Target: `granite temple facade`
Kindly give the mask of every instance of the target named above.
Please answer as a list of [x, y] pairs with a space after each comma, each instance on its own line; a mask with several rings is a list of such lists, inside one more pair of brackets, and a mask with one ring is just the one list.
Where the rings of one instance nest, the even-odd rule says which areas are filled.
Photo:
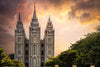
[[49, 16], [47, 24], [44, 34], [44, 38], [42, 40], [40, 39], [41, 29], [39, 25], [38, 19], [36, 15], [36, 9], [34, 4], [34, 10], [33, 17], [30, 24], [29, 31], [29, 39], [26, 38], [25, 32], [22, 21], [21, 20], [20, 12], [19, 15], [15, 31], [15, 59], [20, 61], [24, 63], [26, 66], [27, 67], [43, 67], [45, 62], [49, 59], [47, 58], [54, 56], [54, 35], [55, 31], [54, 31], [52, 22]]

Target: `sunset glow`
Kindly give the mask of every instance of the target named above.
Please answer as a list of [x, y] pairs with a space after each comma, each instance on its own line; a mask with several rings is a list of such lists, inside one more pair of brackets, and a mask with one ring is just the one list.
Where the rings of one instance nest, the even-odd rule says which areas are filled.
[[[40, 27], [41, 25], [41, 30], [42, 34], [41, 35], [41, 40], [44, 36], [44, 31], [46, 27], [46, 26], [49, 16], [50, 15], [53, 25], [53, 26], [55, 29], [55, 56], [56, 56], [61, 52], [68, 49], [70, 47], [71, 43], [74, 43], [81, 38], [84, 38], [84, 35], [91, 32], [95, 31], [95, 27], [100, 23], [100, 0], [36, 0], [36, 11], [38, 20], [39, 22]], [[25, 30], [27, 38], [29, 38], [29, 27], [32, 20], [34, 8], [34, 1], [30, 0], [0, 0], [0, 42], [0, 47], [2, 47], [7, 50], [7, 54], [14, 53], [14, 40], [15, 30], [18, 18], [18, 14], [20, 11], [21, 15], [21, 19], [23, 23]]]

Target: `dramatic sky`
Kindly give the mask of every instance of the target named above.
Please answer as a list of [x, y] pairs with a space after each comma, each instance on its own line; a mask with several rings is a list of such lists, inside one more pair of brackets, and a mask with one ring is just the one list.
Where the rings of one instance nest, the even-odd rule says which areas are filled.
[[[44, 32], [48, 19], [49, 15], [50, 15], [55, 31], [55, 56], [59, 54], [61, 52], [68, 49], [68, 47], [72, 44], [70, 43], [74, 43], [81, 38], [84, 38], [84, 35], [88, 33], [93, 32], [95, 31], [95, 27], [100, 23], [100, 0], [35, 0], [36, 2], [36, 8], [38, 20], [41, 28], [41, 40], [44, 36]], [[14, 30], [16, 29], [16, 26], [18, 18], [18, 14], [20, 11], [21, 15], [21, 19], [24, 25], [25, 31], [28, 39], [29, 37], [29, 28], [31, 20], [32, 20], [34, 7], [34, 1], [32, 0], [0, 0], [0, 47], [6, 49], [7, 53], [7, 54], [12, 53], [14, 53], [14, 36], [15, 34]]]

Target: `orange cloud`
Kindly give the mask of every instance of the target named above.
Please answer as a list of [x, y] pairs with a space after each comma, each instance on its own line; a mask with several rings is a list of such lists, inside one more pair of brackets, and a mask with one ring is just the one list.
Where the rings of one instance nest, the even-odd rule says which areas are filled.
[[[36, 10], [39, 23], [41, 27], [42, 39], [44, 36], [44, 32], [48, 19], [49, 14], [50, 14], [52, 22], [54, 26], [55, 32], [55, 55], [57, 55], [61, 52], [65, 50], [67, 50], [70, 45], [70, 43], [73, 43], [83, 37], [84, 37], [84, 34], [91, 32], [93, 32], [94, 31], [90, 29], [93, 28], [95, 24], [99, 22], [100, 14], [99, 15], [100, 9], [99, 0], [81, 0], [37, 0], [36, 3]], [[6, 33], [8, 33], [13, 36], [11, 36], [8, 38], [14, 39], [14, 31], [17, 21], [18, 12], [20, 11], [21, 13], [21, 19], [23, 23], [27, 37], [29, 36], [29, 28], [33, 15], [34, 5], [33, 1], [29, 0], [14, 0], [6, 1], [2, 0], [2, 2], [0, 2], [0, 7], [1, 9], [0, 12], [0, 20], [1, 18], [0, 23], [1, 23], [0, 27], [7, 30], [9, 32], [4, 32], [0, 34], [1, 36], [5, 36], [3, 34], [5, 33], [7, 35]], [[13, 53], [14, 51], [14, 40], [11, 41], [13, 41], [12, 43], [10, 43], [4, 39], [1, 40], [6, 42], [7, 43], [0, 43], [0, 45], [1, 46], [8, 50], [9, 50], [9, 54], [11, 52], [10, 47], [7, 47], [10, 49], [7, 49], [4, 45], [9, 46], [11, 44], [12, 45]], [[8, 37], [4, 37], [2, 38], [6, 38]], [[1, 7], [5, 7], [3, 8], [1, 8]], [[68, 18], [70, 17], [71, 19]], [[88, 22], [88, 26], [87, 24]], [[3, 44], [2, 46], [1, 44]], [[12, 5], [9, 5], [10, 4]]]

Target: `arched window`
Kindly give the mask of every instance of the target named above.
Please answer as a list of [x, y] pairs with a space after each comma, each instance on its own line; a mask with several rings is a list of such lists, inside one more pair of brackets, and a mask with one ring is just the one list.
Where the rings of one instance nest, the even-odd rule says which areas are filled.
[[51, 50], [51, 44], [49, 44], [48, 47], [49, 50]]
[[33, 65], [34, 63], [33, 67], [37, 67], [37, 59], [35, 58], [33, 58]]
[[33, 54], [36, 55], [37, 50], [36, 46], [33, 46]]
[[21, 38], [19, 36], [18, 38], [18, 42], [21, 42]]
[[25, 61], [29, 62], [28, 61], [28, 57], [25, 57]]
[[22, 58], [18, 57], [18, 60], [21, 61], [21, 59]]
[[21, 55], [21, 51], [19, 49], [18, 51], [18, 55]]
[[33, 38], [33, 42], [36, 43], [36, 35], [34, 35]]
[[51, 51], [49, 49], [48, 54], [49, 55], [51, 55]]
[[18, 44], [18, 49], [21, 49], [21, 44]]
[[51, 44], [49, 44], [48, 47], [48, 55], [51, 55]]
[[42, 55], [44, 55], [44, 51], [42, 49], [41, 54]]
[[25, 53], [25, 55], [28, 55], [28, 50], [26, 50]]
[[48, 38], [48, 43], [51, 43], [51, 38]]

